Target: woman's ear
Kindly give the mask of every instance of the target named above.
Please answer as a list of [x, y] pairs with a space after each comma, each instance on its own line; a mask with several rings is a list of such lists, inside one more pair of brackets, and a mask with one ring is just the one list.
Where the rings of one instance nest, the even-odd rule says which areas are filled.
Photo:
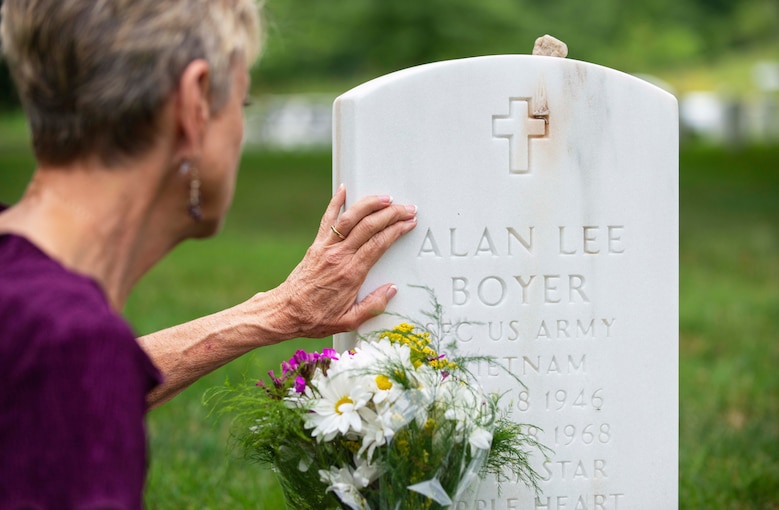
[[191, 159], [196, 155], [200, 154], [210, 115], [210, 67], [205, 60], [200, 59], [193, 61], [186, 67], [179, 80], [177, 90], [177, 96], [174, 121], [176, 125], [178, 135], [176, 151], [178, 159]]

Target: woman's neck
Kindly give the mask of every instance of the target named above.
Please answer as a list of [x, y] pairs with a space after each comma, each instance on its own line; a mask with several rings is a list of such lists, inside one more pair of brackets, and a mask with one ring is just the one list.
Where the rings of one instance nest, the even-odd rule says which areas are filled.
[[[38, 168], [21, 201], [0, 216], [0, 231], [17, 233], [24, 236], [68, 269], [92, 278], [102, 287], [114, 309], [122, 309], [132, 287], [148, 269], [185, 237], [186, 213], [172, 211], [170, 195], [171, 179], [163, 171], [147, 165], [138, 165], [131, 168], [102, 168], [97, 165], [80, 164], [58, 169]], [[181, 211], [186, 202], [182, 199]]]

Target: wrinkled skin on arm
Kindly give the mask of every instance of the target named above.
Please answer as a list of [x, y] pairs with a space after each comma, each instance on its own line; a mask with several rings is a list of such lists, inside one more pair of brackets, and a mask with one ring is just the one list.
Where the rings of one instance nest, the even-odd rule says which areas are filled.
[[[223, 311], [142, 337], [138, 340], [165, 377], [165, 382], [148, 396], [149, 405], [155, 406], [167, 401], [200, 377], [255, 348], [299, 337], [319, 338], [354, 329], [367, 320], [383, 312], [398, 289], [391, 283], [386, 283], [358, 302], [355, 298], [370, 269], [396, 240], [416, 226], [416, 206], [394, 205], [389, 196], [371, 196], [360, 199], [341, 214], [346, 198], [346, 191], [341, 187], [334, 195], [323, 216], [316, 236], [303, 259], [283, 283], [274, 289], [257, 294], [245, 302]], [[332, 230], [332, 225], [343, 235], [343, 239]]]

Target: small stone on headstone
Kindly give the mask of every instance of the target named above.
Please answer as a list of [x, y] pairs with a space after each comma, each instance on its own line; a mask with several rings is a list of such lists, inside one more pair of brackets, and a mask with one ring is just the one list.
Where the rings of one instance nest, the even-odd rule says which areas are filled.
[[547, 56], [565, 58], [568, 53], [568, 48], [565, 43], [549, 35], [545, 35], [536, 39], [532, 54], [539, 56]]

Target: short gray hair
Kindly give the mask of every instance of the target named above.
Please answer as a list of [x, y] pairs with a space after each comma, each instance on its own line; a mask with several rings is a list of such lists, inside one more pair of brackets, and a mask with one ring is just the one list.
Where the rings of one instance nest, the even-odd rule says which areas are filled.
[[215, 113], [226, 104], [232, 85], [230, 68], [237, 55], [243, 55], [249, 66], [260, 54], [262, 28], [256, 0], [4, 0], [0, 13], [0, 42], [29, 120], [35, 154], [39, 161], [54, 164], [68, 163], [83, 157], [96, 156], [108, 164], [142, 152], [151, 146], [156, 136], [161, 108], [178, 82], [186, 66], [196, 59], [205, 59], [210, 65], [210, 107]]

